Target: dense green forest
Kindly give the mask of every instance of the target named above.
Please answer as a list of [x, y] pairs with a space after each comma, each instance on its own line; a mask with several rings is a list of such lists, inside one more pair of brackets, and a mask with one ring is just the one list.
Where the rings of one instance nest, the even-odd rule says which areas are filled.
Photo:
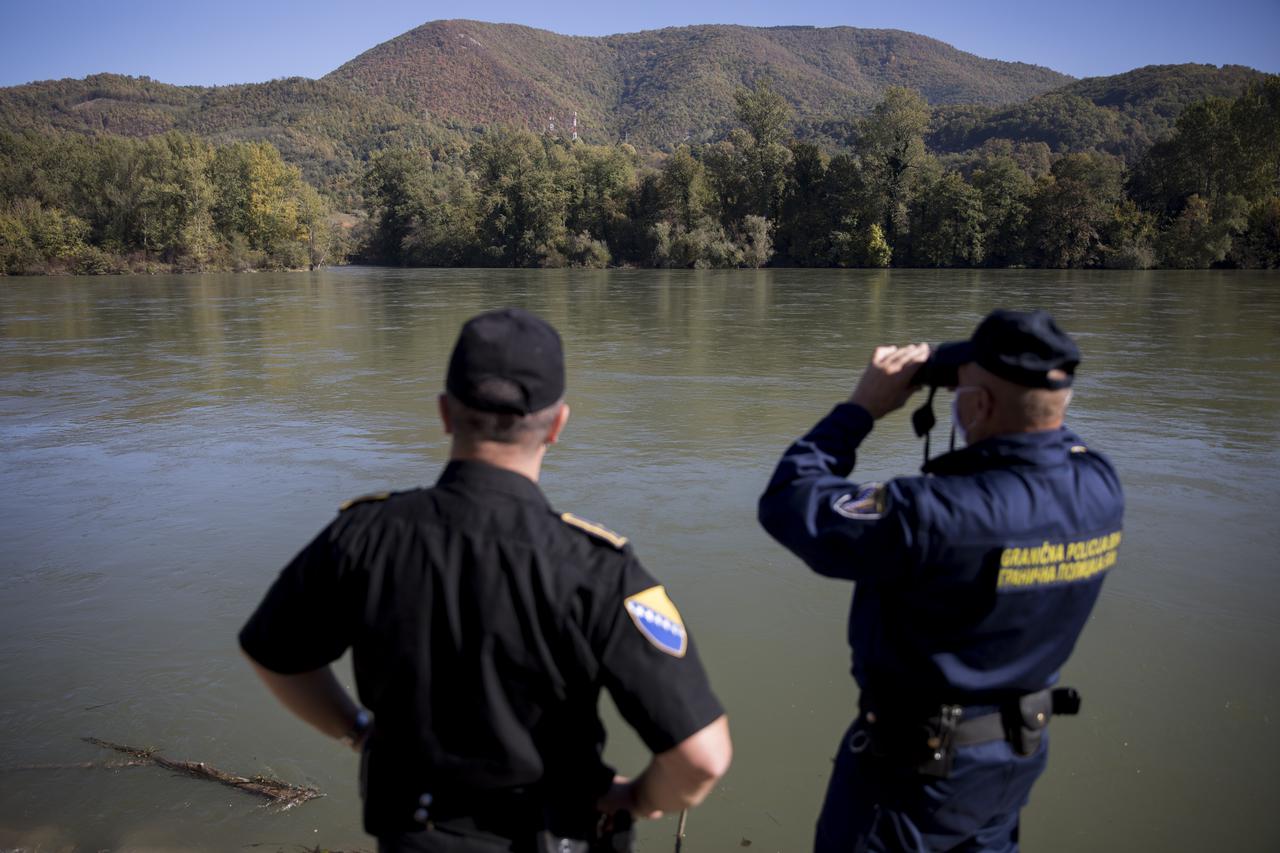
[[306, 180], [343, 208], [356, 209], [361, 199], [356, 184], [370, 152], [388, 147], [416, 145], [465, 145], [460, 125], [420, 118], [385, 101], [364, 96], [329, 82], [297, 78], [222, 87], [179, 87], [146, 79], [101, 73], [79, 80], [46, 81], [0, 90], [0, 129], [58, 135], [64, 132], [144, 138], [171, 131], [195, 134], [218, 144], [237, 142], [269, 142], [288, 162], [300, 168]]
[[94, 137], [0, 132], [0, 273], [45, 272], [98, 273], [217, 269], [293, 268], [344, 261], [351, 248], [344, 227], [331, 216], [330, 205], [270, 143], [239, 143], [217, 146], [190, 134], [171, 132], [139, 140], [107, 135]]
[[[601, 266], [976, 266], [1127, 267], [1277, 266], [1280, 78], [1237, 66], [1155, 66], [1078, 82], [1036, 66], [985, 60], [911, 33], [854, 29], [691, 27], [600, 38], [576, 38], [516, 26], [447, 21], [425, 25], [374, 48], [319, 81], [297, 78], [225, 87], [171, 86], [148, 79], [105, 75], [0, 88], [0, 273], [289, 268], [349, 260], [402, 265]], [[565, 125], [574, 109], [583, 115], [577, 139]]]
[[991, 139], [1010, 139], [1027, 143], [1042, 142], [1057, 154], [1090, 150], [1114, 154], [1130, 162], [1142, 156], [1153, 143], [1167, 137], [1181, 112], [1192, 104], [1210, 98], [1238, 97], [1249, 85], [1265, 76], [1243, 66], [1212, 66], [1188, 64], [1177, 66], [1150, 66], [1117, 75], [1081, 80], [1018, 104], [995, 107], [977, 105], [945, 106], [935, 110], [926, 139], [931, 150], [954, 153], [979, 148]]
[[[297, 78], [215, 88], [171, 86], [145, 78], [100, 74], [77, 80], [44, 81], [0, 90], [0, 128], [15, 132], [103, 134], [142, 138], [173, 130], [195, 134], [216, 143], [267, 141], [302, 170], [303, 177], [343, 209], [359, 208], [361, 175], [372, 153], [394, 147], [426, 147], [458, 154], [483, 128], [456, 116], [463, 108], [432, 115], [391, 103], [386, 97], [352, 91], [333, 81]], [[1264, 74], [1237, 66], [1151, 66], [1115, 76], [1078, 81], [1018, 104], [999, 106], [945, 104], [926, 97], [933, 109], [925, 144], [938, 155], [961, 155], [999, 139], [1026, 147], [1042, 143], [1052, 155], [1093, 150], [1116, 154], [1131, 162], [1168, 134], [1177, 116], [1190, 105], [1211, 97], [1235, 97]], [[777, 67], [746, 68], [736, 84], [721, 78], [695, 87], [637, 90], [622, 108], [638, 110], [660, 127], [643, 98], [660, 98], [666, 109], [685, 113], [698, 134], [670, 133], [662, 144], [645, 144], [643, 135], [605, 134], [584, 114], [580, 137], [591, 143], [630, 141], [649, 164], [680, 145], [723, 139], [735, 125], [733, 93], [763, 74], [773, 81]], [[836, 91], [816, 90], [810, 96], [827, 98], [822, 118], [814, 118], [816, 104], [801, 110], [789, 94], [776, 85], [792, 110], [791, 133], [833, 154], [856, 143], [858, 123], [883, 95], [883, 88], [852, 99]], [[517, 110], [494, 124], [519, 126]], [[567, 112], [560, 112], [559, 135], [563, 135]]]
[[556, 139], [510, 128], [484, 134], [459, 158], [439, 157], [424, 149], [387, 150], [374, 157], [364, 185], [371, 225], [365, 259], [407, 265], [755, 267], [767, 264], [802, 266], [1005, 266], [1134, 268], [1231, 266], [1280, 267], [1280, 77], [1253, 82], [1237, 99], [1208, 99], [1184, 111], [1170, 135], [1128, 166], [1120, 156], [1099, 150], [1054, 155], [1045, 142], [1016, 144], [997, 139], [945, 163], [925, 145], [931, 109], [917, 92], [893, 87], [867, 117], [855, 123], [849, 146], [829, 155], [820, 144], [788, 138], [789, 107], [765, 82], [735, 95], [739, 126], [718, 143], [677, 148], [657, 169], [644, 169], [631, 146], [570, 145]]
[[332, 206], [269, 142], [216, 144], [176, 130], [139, 140], [103, 135], [0, 132], [0, 267], [9, 273], [36, 270], [102, 272], [170, 265], [176, 269], [291, 267], [353, 259], [389, 264], [440, 266], [586, 266], [729, 267], [796, 266], [1280, 267], [1280, 77], [1263, 77], [1235, 98], [1208, 98], [1182, 111], [1169, 136], [1130, 161], [1101, 149], [1057, 154], [1045, 143], [991, 139], [958, 155], [930, 151], [931, 108], [916, 91], [892, 87], [870, 113], [847, 128], [848, 143], [837, 148], [794, 137], [789, 104], [765, 81], [734, 93], [736, 128], [716, 143], [679, 147], [653, 168], [628, 144], [592, 145], [516, 128], [490, 128], [447, 144], [389, 147], [371, 154], [356, 187], [367, 215], [354, 223], [332, 215]]

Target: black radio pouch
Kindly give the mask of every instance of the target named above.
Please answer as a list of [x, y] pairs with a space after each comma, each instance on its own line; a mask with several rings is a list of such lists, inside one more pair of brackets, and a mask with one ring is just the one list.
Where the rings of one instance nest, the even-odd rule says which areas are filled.
[[954, 736], [962, 714], [962, 708], [957, 705], [942, 705], [939, 715], [929, 718], [926, 725], [925, 753], [915, 768], [920, 775], [933, 778], [944, 779], [949, 777], [952, 769], [955, 747]]
[[1052, 714], [1056, 716], [1075, 715], [1079, 713], [1082, 702], [1081, 696], [1075, 688], [1067, 687], [1060, 687], [1052, 689]]

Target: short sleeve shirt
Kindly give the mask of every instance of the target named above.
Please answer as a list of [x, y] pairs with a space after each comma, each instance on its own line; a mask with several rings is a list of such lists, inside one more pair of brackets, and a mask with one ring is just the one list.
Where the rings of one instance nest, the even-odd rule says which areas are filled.
[[651, 751], [663, 753], [721, 715], [688, 629], [662, 586], [646, 571], [625, 539], [591, 522], [553, 511], [536, 484], [519, 474], [475, 461], [450, 462], [435, 487], [358, 500], [348, 507], [286, 566], [240, 634], [242, 647], [257, 663], [280, 674], [299, 673], [323, 667], [352, 647], [358, 693], [377, 718], [377, 735], [369, 757], [366, 828], [375, 834], [407, 827], [422, 791], [474, 792], [537, 786], [586, 804], [607, 788], [613, 772], [601, 760], [605, 734], [596, 709], [602, 686]]

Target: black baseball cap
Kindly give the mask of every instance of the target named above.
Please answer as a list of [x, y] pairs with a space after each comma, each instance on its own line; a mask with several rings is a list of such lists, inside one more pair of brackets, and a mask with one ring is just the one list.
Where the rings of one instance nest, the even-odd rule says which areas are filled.
[[941, 366], [957, 368], [962, 364], [974, 362], [995, 375], [1021, 386], [1038, 388], [1059, 389], [1070, 387], [1081, 354], [1074, 340], [1061, 329], [1046, 311], [1038, 310], [1029, 312], [998, 309], [989, 314], [979, 325], [970, 340], [939, 344], [930, 359]]
[[504, 308], [479, 314], [466, 322], [460, 332], [449, 362], [446, 383], [447, 392], [469, 408], [481, 411], [524, 415], [542, 410], [560, 400], [565, 391], [565, 373], [562, 343], [559, 335], [549, 323], [531, 312], [517, 308]]

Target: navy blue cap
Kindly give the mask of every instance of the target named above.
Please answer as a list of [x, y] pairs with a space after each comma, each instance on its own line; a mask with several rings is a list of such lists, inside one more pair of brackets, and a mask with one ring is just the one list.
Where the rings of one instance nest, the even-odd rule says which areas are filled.
[[939, 365], [953, 367], [973, 362], [999, 377], [1025, 387], [1060, 389], [1070, 387], [1081, 354], [1073, 339], [1063, 331], [1046, 311], [1039, 310], [1028, 312], [998, 309], [989, 314], [980, 324], [970, 340], [945, 343], [938, 346], [930, 358]]
[[526, 415], [544, 409], [560, 400], [565, 391], [565, 368], [560, 336], [550, 324], [531, 312], [515, 307], [481, 313], [463, 324], [449, 362], [446, 384], [447, 392], [469, 408], [480, 411]]

